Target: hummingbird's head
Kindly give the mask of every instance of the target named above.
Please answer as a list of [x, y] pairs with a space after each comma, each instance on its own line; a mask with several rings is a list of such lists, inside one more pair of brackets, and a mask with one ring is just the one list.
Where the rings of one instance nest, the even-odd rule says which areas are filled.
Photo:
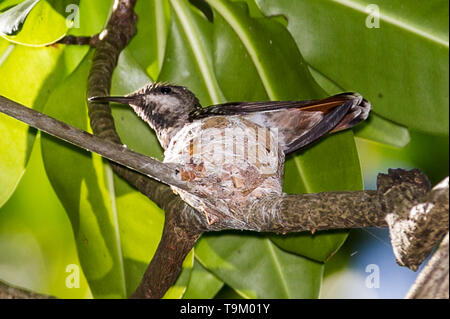
[[134, 92], [122, 97], [113, 96], [97, 97], [91, 97], [88, 101], [95, 102], [116, 102], [130, 105], [137, 115], [145, 121], [155, 131], [162, 146], [166, 148], [171, 138], [180, 129], [189, 121], [189, 114], [196, 109], [201, 107], [200, 103], [193, 93], [183, 86], [178, 86], [161, 83], [152, 83]]

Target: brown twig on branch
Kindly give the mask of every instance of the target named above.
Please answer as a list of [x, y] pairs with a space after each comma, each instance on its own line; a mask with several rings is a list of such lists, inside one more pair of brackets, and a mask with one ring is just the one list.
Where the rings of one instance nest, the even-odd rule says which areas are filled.
[[88, 45], [93, 48], [97, 47], [98, 44], [100, 40], [100, 34], [95, 34], [97, 35], [89, 36], [80, 36], [68, 35], [64, 37], [56, 42], [57, 44], [74, 45]]
[[53, 299], [54, 297], [29, 291], [24, 289], [13, 287], [0, 282], [0, 299]]

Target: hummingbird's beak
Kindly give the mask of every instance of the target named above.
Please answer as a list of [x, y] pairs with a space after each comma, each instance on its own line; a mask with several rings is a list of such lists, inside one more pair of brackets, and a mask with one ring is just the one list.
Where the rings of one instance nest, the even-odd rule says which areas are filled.
[[97, 103], [114, 102], [119, 103], [131, 105], [129, 104], [135, 104], [139, 101], [139, 97], [137, 96], [104, 96], [102, 97], [92, 97], [88, 98], [88, 101], [91, 102]]

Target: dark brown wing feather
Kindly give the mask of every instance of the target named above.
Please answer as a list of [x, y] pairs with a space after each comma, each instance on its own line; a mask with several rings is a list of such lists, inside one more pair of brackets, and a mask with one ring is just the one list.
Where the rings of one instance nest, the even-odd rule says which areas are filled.
[[370, 110], [370, 104], [357, 93], [344, 93], [320, 100], [289, 101], [249, 102], [234, 102], [210, 106], [206, 108], [196, 110], [190, 114], [191, 121], [210, 116], [220, 115], [225, 116], [240, 115], [257, 124], [270, 129], [277, 128], [278, 130], [279, 141], [283, 148], [285, 154], [289, 154], [305, 147], [326, 134], [330, 132], [335, 132], [349, 128], [366, 119]]

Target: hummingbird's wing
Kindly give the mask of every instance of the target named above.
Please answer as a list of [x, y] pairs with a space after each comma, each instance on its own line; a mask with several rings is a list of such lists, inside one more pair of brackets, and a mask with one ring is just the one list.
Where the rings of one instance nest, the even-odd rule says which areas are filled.
[[335, 132], [349, 128], [366, 119], [371, 108], [370, 104], [357, 93], [344, 93], [320, 100], [289, 101], [249, 102], [234, 102], [211, 106], [203, 109], [198, 109], [191, 113], [191, 120], [218, 115], [228, 116], [237, 115], [241, 116], [261, 126], [271, 129], [277, 129], [279, 142], [282, 146], [285, 154], [291, 153], [303, 148], [329, 132]]

